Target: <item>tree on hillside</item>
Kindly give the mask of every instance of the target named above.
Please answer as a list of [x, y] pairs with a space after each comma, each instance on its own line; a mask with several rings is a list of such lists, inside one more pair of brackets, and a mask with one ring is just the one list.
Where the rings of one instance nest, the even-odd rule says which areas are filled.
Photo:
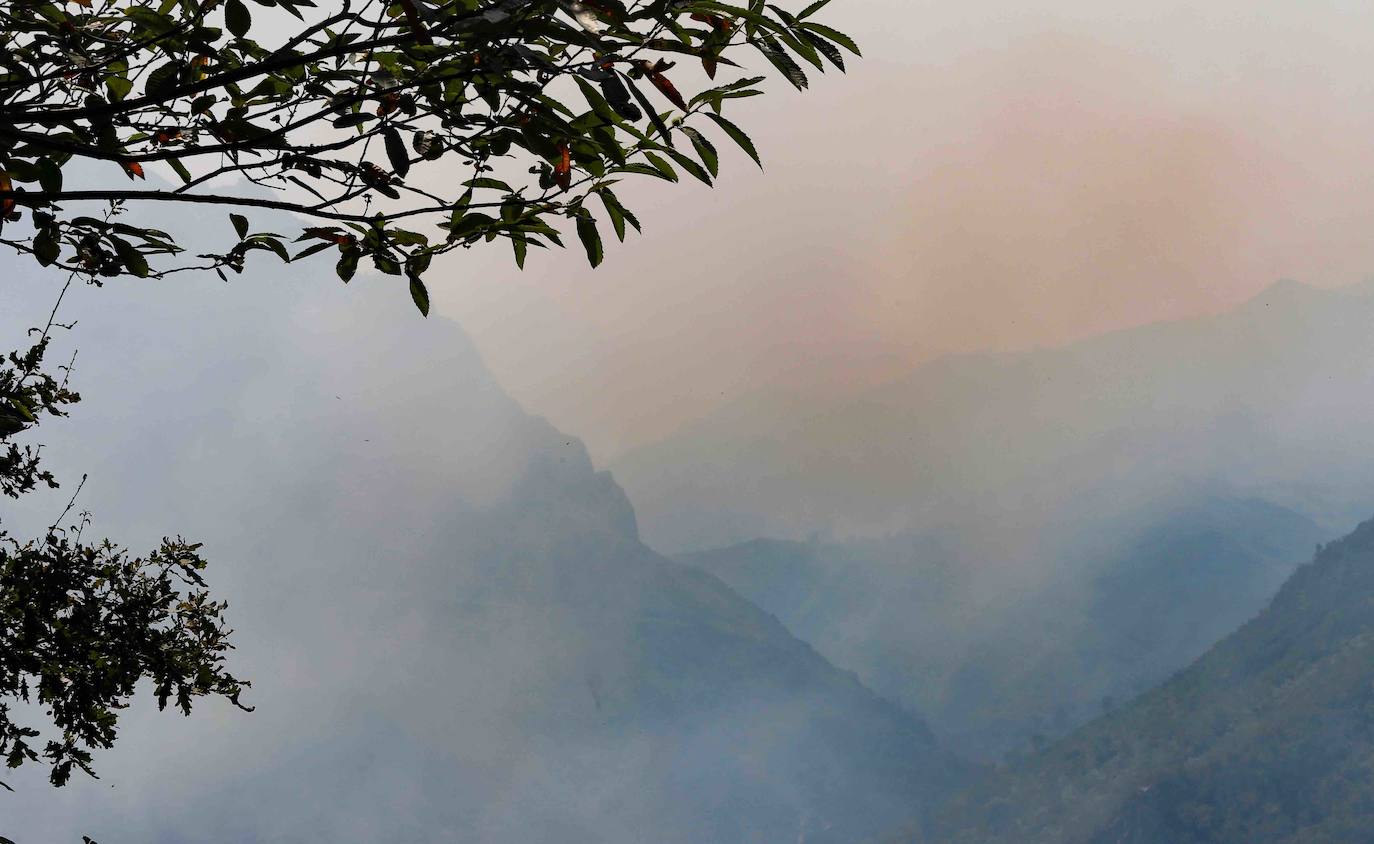
[[[325, 8], [304, 0], [161, 0], [12, 0], [0, 13], [7, 48], [0, 58], [0, 244], [89, 278], [161, 275], [187, 269], [242, 272], [248, 253], [262, 251], [289, 262], [327, 251], [344, 282], [367, 260], [383, 273], [405, 278], [421, 312], [430, 307], [424, 277], [437, 255], [502, 239], [522, 267], [529, 247], [562, 246], [566, 228], [576, 233], [593, 267], [603, 260], [602, 221], [620, 238], [640, 223], [614, 192], [618, 182], [635, 175], [677, 182], [682, 172], [709, 184], [720, 174], [716, 139], [728, 138], [758, 162], [759, 154], [743, 129], [723, 114], [730, 101], [758, 95], [763, 78], [739, 73], [744, 49], [763, 58], [799, 89], [809, 84], [803, 66], [844, 68], [844, 51], [859, 52], [848, 36], [811, 19], [829, 0], [792, 12], [760, 0], [741, 6], [704, 0], [344, 0]], [[91, 207], [119, 210], [133, 203], [210, 204], [230, 209], [225, 252], [179, 258], [178, 234], [134, 226], [90, 212]], [[266, 210], [293, 212], [302, 226], [287, 235], [257, 230], [251, 216]], [[269, 41], [273, 21], [291, 21], [290, 33]]]

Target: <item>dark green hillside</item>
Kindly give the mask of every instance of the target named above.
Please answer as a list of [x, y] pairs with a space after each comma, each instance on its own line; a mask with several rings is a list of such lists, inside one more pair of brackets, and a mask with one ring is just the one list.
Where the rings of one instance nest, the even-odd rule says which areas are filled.
[[1374, 828], [1374, 521], [1368, 521], [1343, 540], [1328, 545], [1286, 582], [1268, 608], [1168, 683], [956, 800], [929, 831], [928, 839], [946, 842], [1043, 842], [1057, 844], [1201, 844], [1208, 841], [1283, 844], [1368, 841]]

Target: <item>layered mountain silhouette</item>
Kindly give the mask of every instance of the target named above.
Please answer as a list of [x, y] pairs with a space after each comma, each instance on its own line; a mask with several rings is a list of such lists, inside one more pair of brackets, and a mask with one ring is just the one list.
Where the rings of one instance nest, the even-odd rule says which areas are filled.
[[756, 541], [680, 558], [713, 573], [765, 609], [839, 665], [856, 671], [867, 685], [927, 717], [948, 748], [989, 762], [1057, 737], [1163, 681], [1259, 611], [1323, 534], [1311, 521], [1292, 511], [1259, 501], [1198, 494], [1139, 520], [1115, 523], [1118, 535], [1081, 544], [1076, 559], [1060, 560], [1051, 578], [993, 601], [970, 569], [936, 536], [829, 542]]
[[[183, 280], [78, 290], [64, 312], [78, 356], [72, 382], [86, 397], [71, 421], [44, 431], [49, 464], [69, 487], [6, 513], [6, 527], [42, 529], [86, 472], [80, 506], [96, 514], [91, 529], [144, 549], [174, 531], [204, 542], [216, 593], [228, 598], [238, 646], [232, 670], [253, 680], [251, 716], [208, 703], [187, 720], [153, 712], [148, 700], [121, 716], [120, 746], [96, 759], [104, 778], [53, 791], [28, 769], [6, 780], [22, 790], [3, 832], [17, 840], [196, 842], [348, 841], [635, 844], [639, 842], [856, 842], [884, 835], [929, 842], [1298, 842], [1363, 840], [1374, 821], [1374, 522], [1292, 571], [1309, 547], [1374, 501], [1374, 287], [1328, 292], [1282, 283], [1231, 314], [1119, 333], [1056, 350], [947, 358], [839, 407], [731, 408], [614, 466], [629, 490], [595, 467], [580, 442], [525, 412], [500, 389], [457, 327], [417, 317], [397, 280], [361, 278], [346, 290], [268, 272], [224, 285]], [[11, 334], [46, 317], [56, 289], [18, 279], [6, 288], [0, 323]], [[960, 758], [1001, 762], [988, 775]], [[652, 549], [710, 549], [670, 559]]]
[[[89, 471], [81, 505], [96, 514], [93, 527], [141, 547], [175, 529], [204, 542], [216, 591], [228, 598], [239, 645], [232, 668], [253, 681], [251, 716], [206, 705], [188, 720], [152, 713], [149, 700], [124, 716], [120, 746], [97, 761], [104, 778], [53, 791], [35, 778], [12, 778], [25, 804], [6, 809], [6, 833], [17, 840], [202, 841], [747, 842], [849, 842], [887, 829], [963, 782], [968, 768], [940, 749], [921, 720], [876, 696], [715, 577], [659, 556], [639, 541], [634, 511], [614, 480], [594, 468], [580, 442], [521, 410], [490, 378], [457, 327], [415, 315], [401, 285], [361, 279], [345, 291], [276, 278], [79, 291], [64, 315], [79, 322], [70, 339], [82, 349], [72, 381], [86, 396], [73, 419], [47, 437], [52, 467], [70, 482]], [[16, 284], [6, 321], [44, 313], [54, 289]], [[57, 509], [9, 516], [39, 525]]]
[[1374, 521], [1368, 521], [1342, 540], [1327, 545], [1285, 583], [1265, 610], [1165, 684], [955, 800], [932, 825], [911, 830], [897, 840], [956, 842], [1035, 842], [1111, 844], [1242, 842], [1257, 844], [1367, 840], [1374, 825], [1374, 549]]
[[725, 407], [667, 439], [617, 459], [611, 467], [637, 507], [646, 542], [663, 550], [702, 550], [765, 536], [799, 539], [812, 535], [879, 535], [950, 528], [965, 535], [998, 533], [984, 544], [1025, 543], [1012, 535], [1134, 510], [1173, 487], [1216, 484], [1241, 497], [1257, 497], [1305, 514], [1335, 534], [1356, 524], [1374, 496], [1374, 351], [1374, 284], [1332, 290], [1281, 281], [1230, 313], [1118, 332], [1058, 348], [1019, 353], [952, 356], [921, 366], [908, 376], [838, 404], [750, 397], [747, 405]]

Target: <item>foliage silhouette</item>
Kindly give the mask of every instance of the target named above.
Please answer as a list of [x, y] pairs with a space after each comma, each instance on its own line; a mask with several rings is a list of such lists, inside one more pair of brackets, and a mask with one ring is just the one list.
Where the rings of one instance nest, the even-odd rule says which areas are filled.
[[[406, 278], [416, 306], [427, 314], [430, 295], [423, 279], [435, 256], [503, 238], [523, 268], [529, 247], [563, 246], [560, 224], [570, 222], [593, 267], [605, 257], [598, 212], [620, 239], [640, 222], [615, 193], [616, 184], [634, 174], [677, 182], [680, 170], [710, 185], [720, 174], [720, 155], [703, 128], [733, 141], [758, 163], [761, 157], [746, 132], [722, 113], [728, 102], [760, 94], [761, 76], [715, 82], [722, 67], [738, 68], [741, 50], [755, 50], [797, 89], [809, 85], [803, 66], [844, 68], [844, 51], [860, 52], [850, 37], [812, 19], [830, 0], [817, 1], [795, 14], [759, 0], [742, 7], [709, 0], [345, 0], [323, 12], [310, 0], [253, 0], [300, 19], [300, 27], [278, 45], [260, 43], [262, 24], [243, 0], [16, 0], [0, 10], [0, 28], [9, 46], [0, 57], [0, 182], [0, 242], [40, 262], [98, 278], [125, 275], [145, 277], [198, 268], [241, 273], [248, 253], [262, 250], [288, 262], [329, 251], [340, 279], [348, 282], [365, 258], [383, 273]], [[176, 234], [78, 213], [93, 203], [207, 203], [232, 209], [233, 246], [186, 264]], [[256, 229], [248, 215], [274, 209], [308, 218], [294, 238]], [[689, 96], [680, 88], [684, 58], [701, 64], [704, 85]], [[143, 187], [150, 170], [163, 172], [176, 186]]]
[[[127, 706], [141, 680], [150, 680], [160, 709], [171, 703], [188, 715], [195, 697], [220, 695], [245, 709], [238, 697], [249, 684], [230, 675], [224, 667], [231, 632], [223, 620], [224, 602], [212, 601], [201, 574], [206, 565], [198, 544], [169, 538], [147, 556], [134, 556], [106, 540], [83, 542], [84, 513], [73, 526], [63, 526], [76, 497], [38, 540], [20, 541], [0, 524], [0, 753], [9, 769], [40, 760], [50, 766], [49, 779], [56, 787], [66, 784], [75, 768], [93, 775], [92, 752], [115, 743], [118, 711]], [[40, 448], [17, 440], [47, 419], [62, 417], [81, 397], [66, 385], [71, 365], [59, 368], [62, 378], [45, 368], [52, 321], [25, 353], [11, 352], [0, 366], [0, 492], [14, 500], [41, 487], [56, 488], [58, 480], [41, 465]], [[46, 730], [30, 725], [39, 710], [49, 723]]]

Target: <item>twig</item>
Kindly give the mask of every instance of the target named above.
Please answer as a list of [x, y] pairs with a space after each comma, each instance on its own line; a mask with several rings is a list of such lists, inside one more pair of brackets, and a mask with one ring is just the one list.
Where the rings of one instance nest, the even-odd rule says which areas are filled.
[[49, 531], [55, 531], [58, 526], [66, 517], [74, 505], [77, 498], [81, 492], [87, 479], [87, 475], [83, 473], [80, 483], [62, 512], [57, 518], [49, 527]]

